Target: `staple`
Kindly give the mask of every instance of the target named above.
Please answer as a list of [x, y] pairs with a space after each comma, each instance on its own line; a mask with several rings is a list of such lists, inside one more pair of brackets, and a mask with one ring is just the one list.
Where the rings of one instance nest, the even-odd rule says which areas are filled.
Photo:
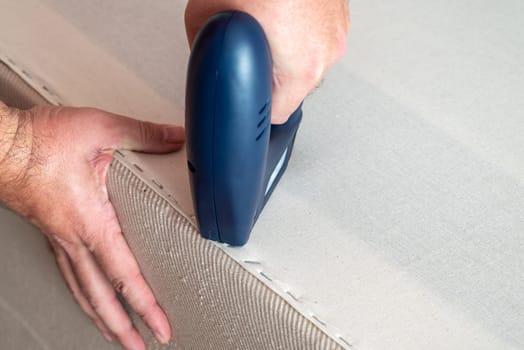
[[[55, 92], [45, 85], [40, 85], [39, 87], [31, 86], [40, 91], [44, 90], [47, 94], [47, 96], [43, 96], [47, 101], [53, 105], [58, 106], [63, 106], [63, 104], [57, 101], [52, 99], [51, 97], [59, 98]], [[35, 80], [32, 74], [18, 65], [11, 57], [5, 56], [0, 51], [0, 56], [2, 60], [8, 64], [13, 67], [17, 67], [17, 66], [21, 68], [20, 73], [33, 82]]]
[[155, 180], [153, 178], [152, 183], [155, 184], [159, 189], [163, 190], [164, 188], [164, 186]]
[[266, 274], [265, 272], [261, 271], [260, 270], [259, 274], [266, 279], [271, 282], [273, 282], [273, 279]]
[[288, 290], [284, 292], [288, 295], [294, 300], [298, 302], [300, 301], [298, 297], [293, 294], [290, 290]]
[[314, 314], [310, 316], [319, 323], [324, 326], [326, 326], [326, 323], [320, 319], [315, 315]]
[[244, 263], [254, 265], [259, 265], [262, 263], [260, 262], [255, 260], [251, 260], [245, 259], [247, 260], [243, 260]]
[[169, 193], [168, 192], [167, 196], [175, 205], [179, 205], [179, 203], [175, 198], [174, 196]]
[[42, 85], [42, 89], [45, 91], [51, 96], [57, 97], [57, 95], [45, 85]]
[[144, 170], [136, 164], [133, 164], [133, 165], [138, 171], [143, 172], [144, 172]]
[[342, 342], [350, 347], [353, 347], [353, 345], [341, 336], [339, 335], [337, 335], [337, 338]]

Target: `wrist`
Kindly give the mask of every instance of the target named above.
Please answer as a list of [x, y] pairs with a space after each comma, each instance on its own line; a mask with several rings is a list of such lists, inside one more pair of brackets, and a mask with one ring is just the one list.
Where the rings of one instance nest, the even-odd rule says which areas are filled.
[[23, 190], [27, 182], [31, 159], [33, 145], [32, 128], [32, 117], [30, 112], [7, 107], [7, 106], [0, 101], [0, 201], [4, 202], [15, 210], [19, 209], [17, 204], [22, 198], [27, 191]]

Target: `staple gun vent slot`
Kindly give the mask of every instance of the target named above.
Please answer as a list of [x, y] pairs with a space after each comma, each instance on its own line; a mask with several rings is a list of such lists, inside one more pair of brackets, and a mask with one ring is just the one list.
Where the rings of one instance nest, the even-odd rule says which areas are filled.
[[268, 108], [270, 103], [270, 99], [268, 99], [265, 103], [263, 107], [260, 109], [259, 114], [260, 115], [264, 113]]
[[256, 141], [259, 141], [262, 137], [266, 131], [267, 129], [267, 127], [263, 129], [258, 136], [257, 135]]
[[260, 128], [262, 125], [263, 127], [263, 125], [266, 120], [268, 116], [269, 115], [265, 115], [259, 122], [257, 126], [257, 128]]

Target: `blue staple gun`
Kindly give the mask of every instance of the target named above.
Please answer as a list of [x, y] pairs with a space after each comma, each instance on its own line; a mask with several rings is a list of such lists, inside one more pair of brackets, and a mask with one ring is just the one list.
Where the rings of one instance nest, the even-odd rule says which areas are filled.
[[212, 16], [199, 32], [193, 45], [188, 68], [186, 92], [186, 123], [188, 167], [196, 216], [203, 237], [235, 246], [241, 246], [247, 242], [253, 226], [284, 172], [287, 166], [302, 117], [301, 106], [293, 113], [284, 125], [271, 125], [272, 67], [272, 58], [268, 42], [260, 24], [248, 14], [237, 11], [225, 11]]

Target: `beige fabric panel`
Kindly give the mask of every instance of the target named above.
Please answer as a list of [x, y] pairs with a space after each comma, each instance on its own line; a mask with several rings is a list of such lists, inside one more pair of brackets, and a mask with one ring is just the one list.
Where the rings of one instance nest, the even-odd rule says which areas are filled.
[[[109, 192], [127, 240], [139, 262], [146, 278], [152, 286], [161, 305], [165, 308], [173, 325], [175, 337], [174, 349], [251, 349], [255, 350], [272, 349], [343, 349], [339, 345], [260, 280], [244, 268], [214, 243], [202, 239], [192, 223], [119, 161], [114, 160], [108, 179]], [[135, 318], [152, 349], [156, 344], [141, 322]]]
[[24, 109], [37, 105], [48, 104], [48, 102], [18, 75], [4, 63], [0, 59], [0, 100], [9, 106]]

